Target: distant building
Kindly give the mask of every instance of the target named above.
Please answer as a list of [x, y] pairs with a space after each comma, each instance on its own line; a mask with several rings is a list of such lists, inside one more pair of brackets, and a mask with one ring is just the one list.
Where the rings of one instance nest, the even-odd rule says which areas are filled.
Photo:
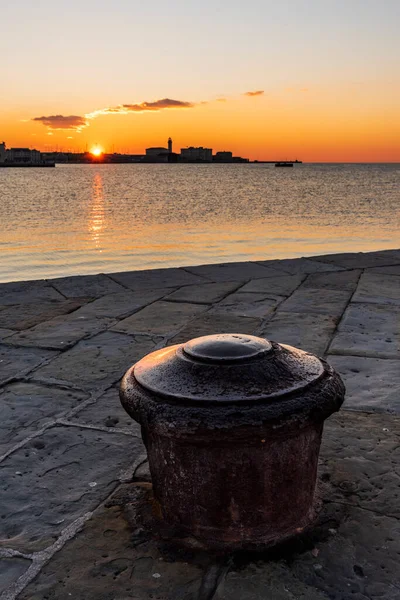
[[41, 162], [41, 155], [40, 151], [33, 149], [33, 150], [26, 148], [12, 148], [8, 151], [12, 162], [28, 163], [32, 163], [32, 164]]
[[72, 152], [46, 152], [41, 154], [43, 162], [66, 163], [71, 163], [75, 164], [80, 163], [86, 164], [87, 163], [138, 163], [143, 161], [145, 155], [110, 153], [105, 153], [98, 157], [93, 156], [93, 154], [89, 152], [82, 152], [78, 153]]
[[111, 154], [103, 154], [103, 162], [116, 163], [125, 163], [129, 162], [136, 163], [142, 162], [144, 158], [144, 155], [130, 154], [122, 154], [115, 153]]
[[184, 161], [193, 162], [212, 162], [212, 149], [205, 148], [201, 147], [190, 147], [181, 149], [181, 157]]
[[154, 147], [150, 148], [147, 148], [145, 152], [146, 152], [146, 156], [151, 157], [155, 157], [165, 155], [167, 155], [169, 152], [167, 148], [159, 147]]
[[168, 140], [168, 153], [171, 154], [172, 152], [172, 147], [173, 143], [171, 137], [169, 137]]
[[213, 161], [218, 162], [232, 162], [233, 158], [233, 156], [232, 152], [228, 151], [218, 151], [213, 157]]
[[34, 149], [32, 150], [28, 148], [12, 148], [5, 150], [6, 154], [5, 162], [13, 163], [26, 164], [38, 164], [42, 162], [41, 152]]
[[3, 143], [0, 143], [0, 163], [4, 163], [6, 160], [6, 147], [5, 142], [1, 142]]
[[63, 152], [55, 151], [53, 152], [45, 152], [41, 153], [42, 159], [45, 162], [63, 163], [74, 162], [83, 162], [84, 153], [79, 153]]

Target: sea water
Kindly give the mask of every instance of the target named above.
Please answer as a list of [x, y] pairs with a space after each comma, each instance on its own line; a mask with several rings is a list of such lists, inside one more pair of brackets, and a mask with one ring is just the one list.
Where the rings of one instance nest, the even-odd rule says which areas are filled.
[[400, 164], [302, 164], [290, 169], [280, 169], [264, 164], [125, 164], [113, 165], [98, 164], [94, 165], [58, 165], [53, 169], [0, 169], [0, 282], [95, 273], [237, 261], [262, 260], [343, 252], [368, 251], [400, 247]]

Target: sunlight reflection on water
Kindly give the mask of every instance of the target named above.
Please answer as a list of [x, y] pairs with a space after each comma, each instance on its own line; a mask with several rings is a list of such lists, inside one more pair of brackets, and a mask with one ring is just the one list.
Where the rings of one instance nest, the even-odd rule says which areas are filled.
[[103, 230], [105, 226], [105, 211], [104, 204], [103, 181], [103, 174], [99, 173], [94, 174], [92, 186], [92, 200], [89, 206], [89, 213], [88, 230], [91, 234], [91, 238], [93, 241], [96, 248], [101, 252], [100, 243]]

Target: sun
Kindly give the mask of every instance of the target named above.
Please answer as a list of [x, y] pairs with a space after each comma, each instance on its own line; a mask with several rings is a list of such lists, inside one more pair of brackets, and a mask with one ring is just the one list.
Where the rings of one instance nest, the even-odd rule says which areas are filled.
[[98, 146], [94, 146], [90, 151], [91, 154], [96, 157], [99, 157], [103, 152], [102, 148]]

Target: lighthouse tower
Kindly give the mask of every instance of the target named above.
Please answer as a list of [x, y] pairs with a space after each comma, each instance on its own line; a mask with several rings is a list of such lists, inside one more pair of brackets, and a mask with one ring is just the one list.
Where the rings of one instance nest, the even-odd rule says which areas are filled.
[[170, 136], [168, 139], [168, 153], [171, 154], [172, 152], [172, 140]]

